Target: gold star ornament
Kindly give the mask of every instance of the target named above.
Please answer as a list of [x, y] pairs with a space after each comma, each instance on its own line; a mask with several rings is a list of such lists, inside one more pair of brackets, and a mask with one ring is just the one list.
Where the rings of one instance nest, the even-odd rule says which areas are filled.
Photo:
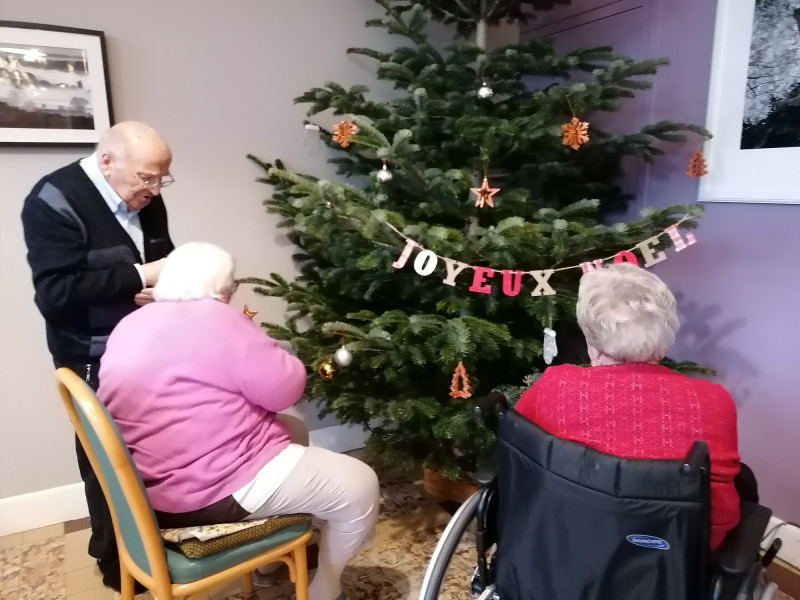
[[470, 191], [476, 195], [476, 201], [475, 206], [481, 208], [487, 205], [494, 208], [493, 196], [500, 191], [500, 188], [493, 188], [489, 187], [488, 177], [484, 176], [480, 188], [471, 188]]
[[251, 320], [258, 314], [258, 311], [253, 311], [249, 309], [247, 305], [245, 305], [243, 310], [243, 314], [248, 318]]

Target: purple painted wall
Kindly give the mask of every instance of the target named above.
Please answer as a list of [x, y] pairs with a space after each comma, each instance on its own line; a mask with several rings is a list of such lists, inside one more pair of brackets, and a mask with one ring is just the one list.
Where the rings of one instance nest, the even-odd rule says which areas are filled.
[[[739, 410], [739, 453], [753, 468], [759, 480], [762, 500], [782, 519], [800, 520], [800, 469], [795, 462], [800, 455], [800, 305], [797, 259], [800, 255], [800, 206], [735, 203], [704, 203], [706, 211], [696, 235], [699, 243], [680, 255], [670, 254], [670, 259], [655, 268], [678, 296], [682, 327], [671, 357], [699, 362], [718, 370], [718, 379], [733, 395]], [[636, 58], [667, 57], [673, 62], [657, 76], [653, 90], [625, 108], [627, 123], [642, 119], [641, 123], [667, 119], [703, 124], [705, 120], [716, 5], [708, 0], [573, 0], [573, 6], [543, 17], [522, 35], [555, 35], [560, 47], [608, 44]], [[640, 169], [630, 184], [640, 191], [634, 211], [642, 207], [697, 202], [697, 181], [683, 175], [694, 146], [675, 147], [657, 164]]]

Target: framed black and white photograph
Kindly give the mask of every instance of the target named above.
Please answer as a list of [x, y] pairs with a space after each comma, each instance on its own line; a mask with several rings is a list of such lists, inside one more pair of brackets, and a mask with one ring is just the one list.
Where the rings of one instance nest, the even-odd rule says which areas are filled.
[[705, 150], [709, 172], [700, 182], [700, 201], [800, 203], [800, 181], [796, 175], [800, 162], [800, 0], [718, 0], [707, 126], [715, 137], [706, 143]]
[[104, 32], [38, 24], [0, 21], [0, 145], [91, 145], [97, 143], [100, 133], [113, 124]]

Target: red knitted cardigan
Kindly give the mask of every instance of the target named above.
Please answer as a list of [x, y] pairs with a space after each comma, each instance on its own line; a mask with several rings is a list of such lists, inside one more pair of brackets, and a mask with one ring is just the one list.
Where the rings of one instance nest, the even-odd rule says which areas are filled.
[[711, 550], [716, 550], [726, 534], [740, 520], [739, 499], [733, 480], [739, 470], [736, 409], [732, 398], [722, 386], [703, 380], [695, 380], [659, 365], [636, 363], [583, 368], [571, 365], [550, 366], [538, 381], [523, 393], [515, 408], [520, 413], [550, 433], [562, 438], [578, 442], [615, 456], [648, 459], [684, 457], [694, 440], [704, 440], [709, 446], [711, 462]]

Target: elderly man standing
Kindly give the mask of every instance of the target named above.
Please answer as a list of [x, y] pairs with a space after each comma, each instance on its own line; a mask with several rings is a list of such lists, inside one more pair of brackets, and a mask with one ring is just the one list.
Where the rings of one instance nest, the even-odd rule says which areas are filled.
[[[140, 306], [152, 301], [152, 289], [158, 280], [163, 260], [174, 247], [169, 235], [166, 209], [159, 191], [174, 181], [169, 173], [172, 156], [167, 143], [151, 126], [137, 122], [121, 122], [103, 134], [94, 154], [44, 176], [25, 199], [22, 220], [35, 291], [35, 302], [46, 323], [47, 342], [56, 367], [68, 367], [84, 378], [93, 389], [97, 389], [99, 364], [108, 336], [121, 319]], [[110, 514], [99, 484], [81, 446], [76, 440], [78, 466], [84, 482], [92, 529], [88, 553], [96, 558], [106, 586], [119, 590], [120, 575], [118, 554]]]

